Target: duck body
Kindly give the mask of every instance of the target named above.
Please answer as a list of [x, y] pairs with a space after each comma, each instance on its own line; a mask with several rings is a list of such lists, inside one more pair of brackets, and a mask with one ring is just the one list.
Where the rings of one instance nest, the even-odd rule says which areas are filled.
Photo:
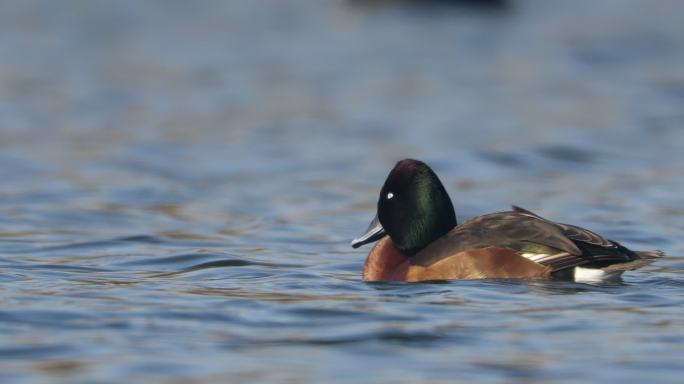
[[398, 163], [390, 174], [382, 190], [378, 204], [378, 215], [364, 235], [351, 243], [355, 247], [380, 239], [370, 252], [364, 266], [363, 277], [364, 281], [407, 281], [411, 282], [460, 279], [503, 278], [570, 278], [579, 281], [594, 281], [616, 276], [647, 264], [662, 256], [660, 251], [633, 251], [614, 241], [609, 240], [589, 230], [572, 225], [553, 222], [522, 208], [514, 206], [512, 210], [479, 216], [457, 225], [451, 202], [439, 180], [428, 166], [416, 160], [407, 159]]

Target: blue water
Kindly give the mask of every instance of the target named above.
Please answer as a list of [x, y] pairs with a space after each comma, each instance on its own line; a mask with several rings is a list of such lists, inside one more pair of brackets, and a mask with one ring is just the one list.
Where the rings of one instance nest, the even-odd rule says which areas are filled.
[[[502, 7], [414, 3], [292, 0], [173, 2], [35, 0], [3, 2], [0, 11], [0, 383], [198, 382], [285, 383], [465, 383], [680, 382], [684, 371], [684, 47], [684, 3], [639, 1], [510, 1]], [[368, 247], [354, 250], [348, 244], [372, 219], [378, 190], [395, 161], [411, 156], [430, 163], [448, 188], [461, 219], [517, 204], [555, 220], [585, 226], [635, 249], [662, 249], [671, 256], [612, 283], [593, 285], [556, 281], [464, 281], [424, 284], [366, 284], [359, 277]]]

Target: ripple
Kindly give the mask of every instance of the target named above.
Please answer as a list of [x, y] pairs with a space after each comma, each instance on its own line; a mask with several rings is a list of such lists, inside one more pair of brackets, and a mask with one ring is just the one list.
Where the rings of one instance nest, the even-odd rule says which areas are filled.
[[595, 162], [597, 155], [597, 153], [578, 147], [563, 145], [550, 145], [537, 150], [546, 158], [568, 162], [586, 164]]
[[20, 346], [0, 348], [0, 357], [4, 359], [11, 360], [38, 359], [42, 359], [56, 355], [60, 355], [73, 349], [67, 345], [36, 345], [34, 346]]
[[12, 265], [11, 268], [18, 270], [36, 270], [48, 272], [52, 271], [55, 272], [69, 272], [84, 273], [103, 272], [107, 272], [108, 270], [100, 268], [96, 268], [73, 265], [51, 264], [23, 264], [21, 265]]
[[[172, 277], [199, 271], [209, 270], [219, 268], [254, 267], [261, 267], [251, 269], [258, 274], [264, 267], [268, 270], [273, 269], [299, 268], [303, 265], [289, 264], [283, 264], [263, 262], [234, 258], [236, 259], [225, 259], [209, 261], [189, 266], [178, 271], [155, 274], [149, 277]], [[157, 260], [151, 263], [147, 262], [138, 262], [135, 264], [152, 265], [156, 265], [173, 264], [174, 266], [180, 262], [185, 262], [191, 260], [196, 262], [196, 256], [203, 258], [211, 258], [216, 256], [206, 254], [185, 254]], [[263, 277], [269, 274], [262, 274]]]

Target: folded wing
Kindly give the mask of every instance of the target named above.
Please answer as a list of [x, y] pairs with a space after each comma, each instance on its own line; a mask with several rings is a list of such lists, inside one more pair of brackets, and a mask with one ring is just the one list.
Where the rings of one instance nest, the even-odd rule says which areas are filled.
[[606, 239], [595, 233], [580, 227], [552, 222], [527, 210], [514, 206], [512, 211], [500, 212], [476, 217], [459, 225], [446, 235], [419, 253], [415, 259], [417, 264], [428, 265], [459, 252], [489, 247], [509, 248], [526, 258], [542, 265], [550, 267], [553, 272], [578, 266], [591, 267], [604, 267], [611, 264], [627, 262], [641, 258], [638, 255], [616, 242]]

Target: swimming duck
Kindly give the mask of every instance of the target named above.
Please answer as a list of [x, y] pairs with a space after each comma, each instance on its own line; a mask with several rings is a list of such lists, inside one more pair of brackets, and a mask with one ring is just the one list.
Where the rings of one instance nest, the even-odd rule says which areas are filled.
[[376, 216], [363, 235], [353, 240], [351, 244], [354, 249], [368, 243], [379, 241], [371, 250], [364, 265], [363, 281], [406, 281], [410, 282], [461, 279], [502, 278], [569, 278], [578, 281], [599, 281], [645, 265], [664, 255], [661, 251], [633, 251], [614, 241], [605, 238], [589, 230], [572, 225], [553, 222], [522, 208], [513, 206], [512, 210], [478, 216], [458, 225], [451, 200], [442, 183], [430, 167], [421, 161], [406, 159], [398, 162], [389, 174], [380, 192]]

